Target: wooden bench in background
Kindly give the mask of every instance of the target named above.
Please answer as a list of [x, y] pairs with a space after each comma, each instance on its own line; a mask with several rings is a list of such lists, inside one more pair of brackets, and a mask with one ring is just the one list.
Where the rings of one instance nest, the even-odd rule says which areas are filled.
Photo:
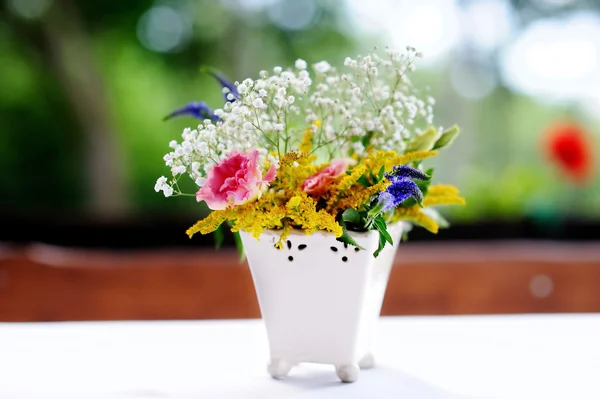
[[[71, 249], [32, 244], [18, 247], [0, 246], [0, 321], [118, 320], [254, 318], [260, 315], [248, 265], [239, 263], [237, 253], [229, 249], [218, 252], [203, 250], [158, 250], [114, 251]], [[550, 312], [600, 312], [600, 242], [577, 243], [546, 242], [530, 242], [440, 243], [403, 243], [396, 259], [382, 310], [383, 315], [420, 315], [525, 313]]]

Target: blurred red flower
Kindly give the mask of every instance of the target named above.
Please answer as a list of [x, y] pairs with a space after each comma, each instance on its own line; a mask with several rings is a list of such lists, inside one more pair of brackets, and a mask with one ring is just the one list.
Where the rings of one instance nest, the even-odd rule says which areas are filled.
[[552, 162], [559, 167], [568, 178], [576, 183], [585, 183], [591, 178], [594, 170], [593, 165], [593, 156], [589, 138], [584, 130], [578, 125], [574, 123], [556, 123], [548, 129], [545, 145], [546, 145], [547, 154]]

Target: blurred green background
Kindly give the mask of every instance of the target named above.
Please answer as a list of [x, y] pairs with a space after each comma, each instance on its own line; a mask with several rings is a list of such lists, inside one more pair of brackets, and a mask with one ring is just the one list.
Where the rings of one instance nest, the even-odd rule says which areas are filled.
[[387, 0], [107, 0], [5, 0], [0, 15], [0, 169], [3, 173], [0, 189], [0, 210], [3, 214], [84, 215], [106, 218], [126, 216], [140, 218], [163, 214], [192, 215], [205, 211], [191, 198], [165, 198], [152, 190], [157, 177], [169, 173], [162, 160], [171, 139], [178, 139], [183, 128], [198, 124], [193, 118], [160, 121], [171, 110], [192, 100], [203, 100], [217, 108], [222, 101], [218, 83], [198, 69], [203, 65], [217, 67], [234, 81], [257, 75], [258, 70], [291, 65], [299, 57], [313, 63], [326, 58], [332, 65], [373, 48], [414, 46], [426, 54], [413, 79], [437, 97], [435, 123], [447, 126], [458, 122], [463, 134], [436, 162], [438, 180], [458, 185], [468, 200], [468, 207], [446, 211], [453, 221], [466, 222], [536, 218], [600, 219], [600, 182], [594, 174], [583, 184], [574, 184], [545, 153], [547, 129], [562, 121], [576, 122], [589, 137], [592, 153], [598, 150], [600, 127], [600, 2], [568, 0], [399, 1]]

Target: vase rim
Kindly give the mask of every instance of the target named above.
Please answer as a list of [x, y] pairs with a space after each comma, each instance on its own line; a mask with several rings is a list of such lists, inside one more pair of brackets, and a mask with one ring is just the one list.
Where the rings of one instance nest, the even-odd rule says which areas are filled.
[[[310, 234], [306, 234], [303, 229], [293, 229], [288, 236], [292, 237], [296, 237], [307, 236], [320, 235], [324, 237], [331, 237], [334, 233], [324, 231], [322, 230], [318, 230]], [[360, 232], [349, 230], [350, 235], [361, 237], [361, 236], [365, 237], [371, 234], [377, 233], [377, 230], [372, 230]], [[281, 229], [277, 230], [272, 229], [268, 229], [263, 231], [261, 235], [265, 235], [272, 236], [281, 234]], [[397, 226], [403, 229], [407, 228], [407, 223], [403, 221], [397, 221], [399, 222], [390, 223], [388, 227], [392, 228]], [[246, 232], [244, 229], [240, 231], [251, 235], [251, 233]]]

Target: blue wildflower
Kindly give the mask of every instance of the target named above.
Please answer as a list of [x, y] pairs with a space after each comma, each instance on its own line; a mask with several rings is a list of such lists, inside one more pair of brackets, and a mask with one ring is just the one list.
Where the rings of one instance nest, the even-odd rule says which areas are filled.
[[219, 118], [215, 115], [213, 110], [204, 102], [191, 102], [186, 105], [175, 110], [171, 113], [163, 118], [163, 120], [167, 120], [177, 116], [188, 115], [195, 117], [199, 119], [210, 119], [216, 122]]
[[[392, 208], [396, 207], [409, 198], [414, 198], [418, 203], [422, 203], [423, 199], [423, 195], [417, 184], [413, 181], [406, 178], [395, 178], [385, 192], [381, 193], [379, 199], [386, 201], [385, 205], [382, 212], [386, 212]], [[381, 194], [385, 193], [386, 194], [382, 199]]]
[[[219, 119], [214, 113], [212, 109], [204, 102], [191, 102], [175, 110], [164, 118], [162, 120], [167, 120], [179, 116], [188, 115], [200, 119], [210, 119], [215, 122], [219, 120]], [[234, 102], [235, 100], [239, 100], [239, 93], [235, 85], [221, 74], [218, 72], [210, 68], [205, 68], [202, 70], [213, 76], [227, 92], [224, 94], [225, 98], [225, 102]]]
[[430, 180], [430, 176], [427, 175], [421, 171], [417, 169], [410, 167], [406, 165], [394, 166], [392, 173], [391, 172], [385, 175], [389, 180], [393, 181], [398, 178], [403, 179], [410, 179], [421, 180], [425, 181]]
[[[224, 94], [225, 98], [225, 102], [234, 102], [235, 100], [239, 100], [239, 93], [235, 85], [230, 81], [226, 77], [220, 73], [210, 68], [204, 68], [203, 70], [205, 71], [218, 80], [218, 81], [222, 87], [228, 89], [228, 93], [225, 93]], [[232, 98], [228, 98], [229, 93], [232, 93]]]
[[394, 167], [393, 171], [385, 175], [391, 182], [387, 189], [379, 194], [377, 198], [377, 202], [373, 208], [369, 211], [369, 215], [373, 218], [380, 214], [398, 206], [407, 199], [414, 198], [420, 205], [423, 200], [423, 194], [417, 184], [410, 179], [423, 180], [430, 180], [429, 176], [418, 170], [405, 165]]

